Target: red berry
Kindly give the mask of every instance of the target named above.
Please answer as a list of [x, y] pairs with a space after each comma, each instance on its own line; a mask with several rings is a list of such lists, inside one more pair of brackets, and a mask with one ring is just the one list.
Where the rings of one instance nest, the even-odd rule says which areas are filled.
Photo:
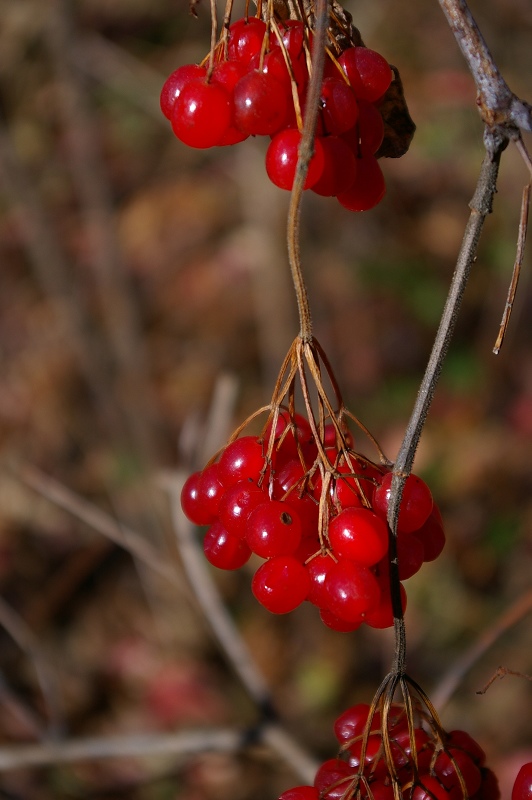
[[234, 89], [234, 123], [241, 131], [250, 135], [271, 135], [281, 130], [287, 121], [289, 109], [289, 100], [286, 87], [270, 74], [253, 70], [239, 80]]
[[306, 565], [307, 570], [309, 574], [311, 582], [310, 590], [307, 598], [309, 602], [321, 608], [325, 606], [327, 601], [325, 590], [325, 581], [327, 573], [334, 563], [333, 558], [329, 555], [325, 555], [319, 554], [310, 560]]
[[220, 502], [219, 511], [219, 520], [226, 530], [233, 534], [244, 538], [246, 533], [247, 522], [250, 515], [256, 507], [264, 502], [266, 497], [265, 493], [250, 480], [240, 481], [229, 488], [225, 493]]
[[[279, 23], [279, 28], [283, 44], [292, 62], [299, 58], [303, 52], [305, 35], [304, 26], [302, 22], [298, 20], [287, 20]], [[282, 49], [276, 35], [270, 36], [270, 46], [272, 51], [278, 48]]]
[[532, 763], [530, 762], [523, 765], [520, 769], [515, 780], [512, 791], [511, 800], [532, 800]]
[[386, 188], [383, 174], [377, 161], [373, 156], [363, 156], [357, 160], [357, 171], [355, 180], [350, 189], [337, 195], [340, 204], [350, 211], [359, 212], [369, 210], [377, 205], [385, 195]]
[[[341, 714], [336, 720], [334, 724], [334, 734], [341, 745], [348, 741], [355, 738], [363, 733], [368, 717], [370, 709], [370, 705], [363, 703], [359, 703], [349, 708]], [[380, 725], [380, 717], [377, 726]], [[375, 722], [375, 718], [371, 722]]]
[[358, 118], [358, 104], [353, 92], [344, 80], [339, 76], [337, 77], [327, 77], [323, 79], [320, 95], [320, 111], [326, 133], [336, 135], [340, 135], [354, 126]]
[[441, 553], [445, 545], [446, 540], [443, 526], [437, 514], [433, 511], [423, 525], [412, 534], [422, 542], [424, 554], [423, 559], [426, 563], [435, 560]]
[[[390, 627], [394, 624], [394, 620], [389, 579], [383, 580], [379, 579], [379, 584], [381, 588], [381, 595], [379, 603], [375, 608], [367, 612], [364, 622], [369, 626], [378, 629], [382, 629]], [[401, 583], [400, 588], [401, 602], [403, 614], [405, 613], [407, 604], [407, 598], [405, 590]]]
[[237, 535], [229, 533], [219, 522], [215, 522], [206, 533], [203, 544], [204, 553], [208, 561], [214, 566], [221, 569], [230, 570], [240, 569], [250, 558], [251, 552], [244, 539]]
[[453, 747], [453, 749], [461, 749], [467, 753], [479, 767], [484, 766], [486, 759], [486, 755], [482, 747], [467, 732], [460, 730], [453, 730], [448, 733], [446, 742], [449, 747]]
[[216, 520], [216, 516], [210, 509], [205, 507], [204, 498], [200, 491], [200, 485], [202, 473], [198, 471], [189, 476], [182, 488], [181, 497], [181, 505], [184, 513], [189, 520], [197, 525], [209, 525]]
[[[401, 501], [397, 530], [404, 533], [410, 533], [417, 530], [426, 522], [433, 508], [433, 499], [429, 488], [420, 478], [412, 474], [408, 476], [404, 485]], [[385, 475], [374, 493], [373, 503], [374, 511], [385, 519], [387, 515], [393, 476], [391, 472]]]
[[361, 99], [358, 102], [359, 111], [358, 128], [358, 134], [360, 146], [359, 153], [362, 155], [374, 155], [379, 149], [382, 143], [384, 136], [384, 121], [377, 107], [371, 103]]
[[[239, 80], [248, 72], [247, 67], [242, 62], [236, 61], [223, 61], [216, 65], [211, 76], [211, 82], [222, 86], [229, 96], [231, 104], [231, 121], [234, 116], [234, 87]], [[231, 122], [227, 130], [218, 144], [221, 146], [232, 145], [241, 142], [247, 138], [247, 134], [240, 130]]]
[[292, 554], [297, 548], [301, 539], [301, 523], [295, 511], [282, 502], [273, 500], [262, 504], [256, 507], [248, 519], [246, 537], [248, 545], [253, 552], [263, 558]]
[[263, 445], [256, 437], [245, 436], [236, 439], [225, 448], [219, 460], [219, 478], [225, 486], [229, 487], [240, 481], [250, 479], [257, 482], [264, 467]]
[[449, 800], [450, 792], [443, 787], [441, 783], [435, 778], [428, 774], [423, 774], [418, 777], [417, 783], [412, 792], [413, 793], [406, 795], [413, 800]]
[[304, 566], [293, 556], [274, 556], [259, 567], [252, 579], [252, 591], [257, 600], [272, 613], [283, 614], [292, 611], [306, 599], [310, 588], [310, 578]]
[[349, 622], [363, 621], [365, 614], [379, 604], [380, 590], [377, 580], [368, 568], [344, 558], [338, 561], [328, 572], [325, 581], [327, 600], [327, 608], [336, 616]]
[[323, 623], [331, 629], [340, 632], [352, 632], [358, 629], [363, 624], [363, 620], [361, 618], [355, 621], [349, 621], [340, 618], [326, 608], [320, 608], [320, 617]]
[[287, 790], [281, 794], [278, 800], [319, 800], [319, 795], [317, 789], [313, 786], [300, 786]]
[[205, 468], [200, 475], [198, 490], [205, 513], [215, 519], [217, 518], [221, 499], [226, 490], [220, 479], [219, 472], [219, 467], [217, 463], [213, 463]]
[[330, 520], [328, 532], [329, 541], [334, 554], [340, 557], [350, 559], [366, 566], [372, 566], [382, 559], [388, 550], [388, 530], [386, 524], [369, 509], [352, 507], [344, 509], [340, 514]]
[[438, 756], [434, 765], [434, 772], [444, 786], [450, 790], [454, 787], [461, 786], [459, 775], [460, 773], [465, 785], [469, 796], [473, 795], [477, 792], [481, 785], [482, 780], [479, 768], [465, 751], [451, 748], [446, 751], [442, 751]]
[[266, 32], [266, 25], [262, 20], [256, 17], [240, 18], [229, 26], [228, 51], [228, 55], [230, 60], [240, 61], [249, 64], [252, 58], [261, 51], [264, 36]]
[[319, 797], [325, 800], [335, 800], [346, 797], [346, 792], [354, 774], [353, 770], [347, 762], [337, 758], [332, 758], [322, 763], [317, 772], [314, 780], [314, 784], [319, 793]]
[[348, 78], [354, 93], [357, 97], [373, 103], [382, 97], [388, 88], [393, 76], [390, 66], [379, 53], [364, 47], [353, 47], [345, 50], [340, 56], [338, 60]]
[[203, 78], [206, 76], [206, 69], [200, 65], [192, 64], [187, 64], [180, 67], [172, 73], [166, 80], [163, 86], [160, 97], [160, 105], [163, 113], [170, 121], [175, 102], [184, 87], [194, 79]]
[[[297, 129], [288, 128], [278, 132], [269, 145], [266, 155], [266, 171], [271, 181], [280, 188], [288, 190], [292, 189], [294, 181], [298, 159], [301, 135]], [[320, 138], [316, 137], [314, 144], [314, 153], [310, 161], [304, 188], [311, 188], [320, 177], [324, 166], [324, 156]]]
[[[487, 768], [481, 768], [482, 780], [482, 784], [477, 796], [476, 800], [500, 800], [501, 796], [498, 780], [493, 771]], [[530, 800], [531, 795], [529, 794], [528, 798], [525, 797], [517, 798], [512, 797], [511, 800]]]
[[183, 87], [173, 106], [171, 122], [174, 133], [182, 142], [192, 147], [202, 149], [208, 148], [218, 144], [228, 129], [231, 121], [231, 105], [229, 95], [221, 86], [213, 83], [207, 83], [203, 80], [195, 79]]
[[324, 164], [322, 173], [319, 179], [311, 188], [314, 192], [322, 196], [335, 196], [348, 190], [354, 182], [356, 176], [357, 162], [355, 155], [344, 140], [336, 136], [325, 136], [321, 140], [324, 156]]

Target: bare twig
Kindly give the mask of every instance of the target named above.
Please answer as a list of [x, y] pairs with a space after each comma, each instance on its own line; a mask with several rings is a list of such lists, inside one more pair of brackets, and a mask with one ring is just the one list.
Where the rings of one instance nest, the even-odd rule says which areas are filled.
[[532, 131], [532, 107], [513, 93], [502, 76], [465, 0], [438, 0], [473, 76], [477, 89], [477, 102], [482, 118], [486, 125], [484, 140], [487, 149], [493, 154], [498, 150], [503, 142], [518, 135], [519, 130]]
[[149, 397], [149, 370], [137, 312], [113, 224], [114, 207], [108, 179], [98, 143], [98, 136], [93, 114], [88, 104], [85, 84], [74, 55], [78, 36], [71, 4], [62, 0], [52, 0], [49, 4], [50, 11], [47, 29], [47, 41], [57, 74], [61, 115], [67, 135], [69, 164], [73, 181], [80, 203], [85, 230], [89, 244], [89, 256], [98, 288], [100, 301], [117, 378], [116, 388], [129, 429], [140, 455], [149, 464], [154, 460], [156, 439]]
[[121, 524], [96, 506], [80, 497], [62, 484], [29, 464], [13, 470], [13, 475], [25, 485], [86, 524], [127, 551], [135, 558], [144, 563], [168, 581], [181, 592], [185, 591], [183, 578], [179, 573], [179, 565], [159, 555], [158, 551], [139, 535], [128, 527]]
[[42, 646], [29, 627], [19, 614], [0, 597], [0, 624], [8, 633], [33, 664], [38, 680], [49, 718], [49, 728], [47, 733], [55, 738], [64, 728], [64, 723], [60, 697], [59, 684], [56, 672], [45, 655]]
[[476, 694], [485, 694], [490, 687], [496, 680], [501, 679], [509, 675], [515, 677], [521, 678], [532, 682], [532, 676], [516, 671], [504, 666], [499, 666], [492, 676], [482, 689], [477, 690]]
[[452, 666], [448, 673], [442, 678], [432, 694], [434, 705], [441, 710], [448, 702], [466, 675], [492, 645], [496, 643], [500, 637], [532, 611], [532, 589], [519, 597], [513, 605], [502, 613], [487, 630], [482, 633]]
[[404, 484], [411, 471], [415, 454], [457, 320], [461, 302], [474, 260], [480, 235], [487, 215], [491, 213], [502, 147], [494, 153], [487, 151], [483, 161], [476, 189], [470, 204], [470, 214], [447, 299], [431, 354], [405, 434], [395, 463], [388, 514], [388, 521], [393, 535], [390, 548], [390, 569], [396, 634], [399, 645], [395, 657], [394, 670], [401, 672], [405, 670], [406, 652], [405, 632], [399, 590], [399, 578], [396, 548], [396, 534], [400, 503]]
[[226, 728], [210, 728], [206, 730], [184, 730], [176, 733], [162, 734], [148, 734], [108, 737], [94, 737], [31, 745], [0, 747], [0, 773], [16, 769], [37, 767], [53, 764], [63, 764], [111, 758], [152, 758], [156, 756], [172, 755], [178, 762], [187, 760], [193, 756], [208, 752], [227, 753], [238, 753], [249, 749], [251, 745], [265, 745], [290, 767], [301, 780], [311, 783], [314, 775], [314, 765], [310, 773], [308, 763], [294, 747], [294, 743], [273, 726], [266, 725], [254, 731]]

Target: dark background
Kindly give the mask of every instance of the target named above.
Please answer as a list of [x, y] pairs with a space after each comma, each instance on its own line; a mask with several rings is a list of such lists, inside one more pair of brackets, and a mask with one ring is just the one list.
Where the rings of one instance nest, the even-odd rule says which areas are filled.
[[[238, 387], [231, 428], [268, 400], [283, 357], [298, 329], [285, 249], [286, 194], [269, 184], [263, 165], [265, 141], [248, 141], [228, 150], [192, 151], [176, 140], [157, 106], [165, 76], [182, 64], [203, 59], [211, 35], [206, 1], [194, 21], [184, 0], [84, 0], [68, 3], [37, 0], [1, 0], [0, 5], [0, 454], [2, 461], [0, 492], [0, 740], [4, 745], [35, 741], [50, 725], [49, 708], [36, 676], [40, 660], [51, 663], [61, 691], [56, 709], [68, 736], [104, 736], [207, 726], [252, 724], [257, 716], [185, 593], [169, 585], [110, 541], [27, 486], [22, 478], [30, 464], [141, 535], [163, 555], [173, 550], [171, 521], [160, 475], [198, 467], [190, 455], [201, 450], [201, 426], [221, 376], [232, 376]], [[302, 252], [317, 337], [327, 351], [349, 407], [374, 433], [391, 459], [397, 452], [441, 313], [483, 154], [481, 121], [476, 110], [474, 87], [437, 2], [380, 2], [348, 4], [367, 44], [400, 68], [417, 133], [407, 156], [382, 163], [388, 193], [380, 206], [364, 215], [347, 213], [335, 200], [306, 195], [302, 220]], [[408, 582], [408, 671], [431, 693], [477, 636], [529, 588], [532, 562], [532, 295], [528, 252], [506, 343], [497, 358], [492, 353], [514, 261], [521, 193], [528, 172], [512, 146], [504, 155], [494, 213], [488, 221], [454, 338], [414, 467], [429, 482], [444, 516], [448, 544], [442, 557]], [[391, 631], [342, 635], [325, 630], [310, 607], [281, 618], [270, 617], [250, 596], [251, 571], [214, 575], [292, 733], [321, 759], [334, 755], [331, 721], [348, 703], [369, 700], [389, 665], [393, 647]], [[0, 773], [0, 797], [26, 799], [123, 797], [142, 800], [268, 800], [299, 781], [285, 767], [262, 757], [208, 755], [177, 763], [174, 758], [126, 759]], [[526, 619], [502, 636], [467, 675], [441, 717], [446, 728], [464, 727], [480, 740], [507, 787], [519, 764], [532, 758], [531, 683], [510, 675], [477, 696], [499, 665], [531, 674], [531, 631]], [[527, 0], [484, 0], [471, 6], [509, 85], [524, 98], [532, 99], [532, 11]]]

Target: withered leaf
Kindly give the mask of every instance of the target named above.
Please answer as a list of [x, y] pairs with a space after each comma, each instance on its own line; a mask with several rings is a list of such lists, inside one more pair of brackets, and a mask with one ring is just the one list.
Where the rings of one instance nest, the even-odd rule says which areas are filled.
[[404, 94], [402, 82], [397, 68], [390, 65], [394, 75], [392, 82], [379, 105], [379, 109], [385, 124], [385, 131], [383, 143], [377, 152], [376, 157], [398, 158], [405, 154], [409, 149], [416, 127], [409, 113]]

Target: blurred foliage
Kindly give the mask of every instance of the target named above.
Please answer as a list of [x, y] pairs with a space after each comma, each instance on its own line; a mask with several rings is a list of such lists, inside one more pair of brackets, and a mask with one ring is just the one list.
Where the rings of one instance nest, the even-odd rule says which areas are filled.
[[[287, 197], [267, 183], [263, 141], [217, 151], [190, 151], [174, 139], [158, 108], [158, 93], [166, 76], [180, 64], [202, 58], [209, 46], [208, 4], [204, 1], [198, 21], [188, 16], [186, 0], [82, 0], [65, 4], [74, 35], [62, 61], [52, 37], [59, 4], [30, 0], [0, 0], [0, 75], [3, 169], [10, 146], [18, 182], [4, 176], [0, 185], [0, 445], [4, 469], [0, 495], [0, 593], [32, 629], [59, 672], [67, 734], [95, 736], [224, 724], [251, 725], [257, 717], [188, 600], [92, 531], [20, 484], [11, 469], [31, 462], [162, 548], [170, 548], [172, 535], [158, 473], [186, 464], [180, 442], [208, 410], [216, 379], [226, 371], [238, 376], [239, 392], [234, 424], [269, 399], [275, 374], [297, 328], [283, 242]], [[364, 216], [351, 215], [334, 201], [310, 195], [304, 200], [302, 249], [317, 337], [327, 350], [350, 409], [373, 431], [390, 457], [396, 453], [434, 337], [482, 157], [482, 130], [471, 81], [437, 3], [379, 1], [348, 4], [366, 42], [399, 67], [418, 132], [406, 157], [383, 164], [389, 192], [381, 206]], [[491, 354], [511, 275], [525, 168], [512, 148], [503, 156], [499, 190], [416, 462], [416, 471], [430, 480], [445, 520], [448, 542], [444, 556], [408, 582], [409, 671], [430, 692], [472, 640], [529, 586], [532, 563], [532, 295], [528, 254], [508, 335], [499, 358]], [[250, 597], [249, 574], [215, 576], [268, 681], [291, 731], [319, 756], [332, 756], [331, 721], [347, 703], [369, 699], [391, 661], [392, 639], [390, 631], [343, 636], [323, 629], [309, 607], [284, 618], [269, 618]], [[207, 754], [184, 763], [170, 759], [120, 760], [0, 773], [0, 797], [27, 800], [106, 798], [205, 800], [272, 799], [294, 779], [262, 754], [257, 758]], [[474, 694], [501, 664], [530, 674], [531, 628], [528, 620], [506, 634], [468, 675], [442, 717], [447, 727], [466, 727], [488, 750], [506, 788], [518, 754], [532, 750], [531, 684], [508, 676], [482, 696]], [[470, 4], [511, 86], [529, 101], [532, 96], [532, 11], [527, 0], [486, 0]], [[32, 660], [2, 629], [0, 636], [0, 742], [32, 741], [36, 732], [17, 710], [47, 720]], [[73, 166], [84, 133], [99, 169], [99, 210], [85, 200]], [[80, 71], [87, 117], [65, 111], [64, 94], [72, 68]], [[98, 240], [117, 254], [106, 268]], [[32, 229], [35, 214], [44, 227]]]

